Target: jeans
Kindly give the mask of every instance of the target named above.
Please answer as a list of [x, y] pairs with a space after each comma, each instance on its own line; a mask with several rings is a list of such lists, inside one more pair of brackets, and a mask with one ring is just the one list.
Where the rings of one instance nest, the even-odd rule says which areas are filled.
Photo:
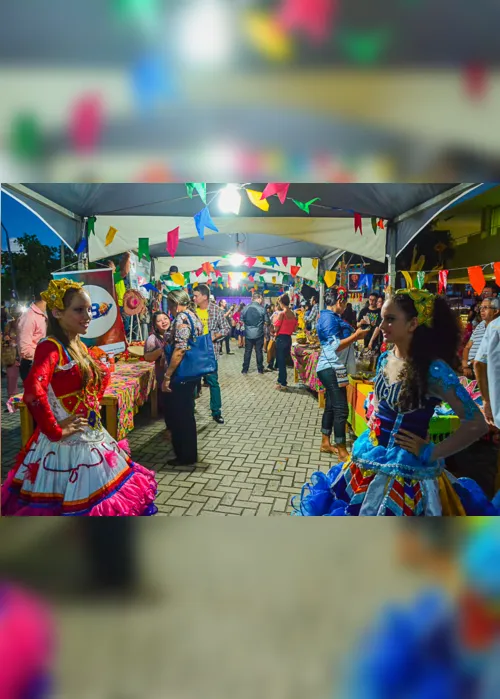
[[261, 373], [264, 371], [263, 366], [263, 350], [264, 338], [262, 335], [260, 338], [254, 339], [245, 338], [245, 351], [243, 365], [243, 371], [248, 373], [253, 348], [255, 348], [256, 359], [258, 371]]
[[181, 464], [190, 465], [196, 463], [197, 459], [197, 435], [194, 408], [194, 394], [196, 385], [195, 381], [185, 383], [175, 383], [171, 384], [172, 392], [169, 396], [170, 404], [172, 408], [169, 412], [169, 424], [172, 436], [172, 444], [176, 457]]
[[287, 358], [289, 357], [291, 349], [291, 335], [278, 335], [276, 339], [276, 362], [278, 370], [278, 383], [283, 386], [287, 386]]
[[333, 427], [334, 437], [335, 444], [345, 445], [346, 441], [346, 426], [348, 415], [347, 390], [346, 387], [339, 387], [335, 370], [331, 368], [318, 371], [317, 376], [325, 388], [325, 407], [322, 419], [322, 434], [331, 436]]
[[22, 359], [21, 358], [19, 371], [21, 379], [24, 383], [31, 369], [33, 362], [34, 361], [26, 359]]
[[229, 354], [230, 352], [230, 339], [231, 335], [227, 335], [224, 339], [225, 344], [226, 348], [226, 353]]
[[222, 405], [221, 393], [220, 386], [218, 380], [218, 371], [215, 372], [204, 377], [209, 387], [210, 391], [210, 408], [213, 417], [217, 417], [221, 415]]

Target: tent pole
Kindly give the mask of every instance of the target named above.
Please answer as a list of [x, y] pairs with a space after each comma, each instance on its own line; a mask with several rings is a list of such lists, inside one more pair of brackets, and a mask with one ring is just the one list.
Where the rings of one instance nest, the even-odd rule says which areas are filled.
[[12, 289], [14, 293], [17, 302], [19, 300], [16, 283], [15, 270], [10, 243], [10, 237], [8, 232], [6, 228], [2, 222], [1, 226], [5, 233], [11, 271]]
[[387, 225], [387, 248], [386, 246], [387, 253], [386, 255], [388, 263], [389, 286], [391, 290], [394, 290], [396, 285], [396, 265], [397, 243], [397, 227], [392, 223]]

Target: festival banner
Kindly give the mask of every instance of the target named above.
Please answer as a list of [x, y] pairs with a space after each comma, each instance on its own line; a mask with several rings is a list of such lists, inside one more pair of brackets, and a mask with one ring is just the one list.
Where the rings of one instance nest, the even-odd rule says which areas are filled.
[[92, 307], [92, 317], [87, 334], [81, 336], [81, 340], [89, 347], [96, 346], [109, 353], [117, 354], [125, 350], [125, 332], [123, 322], [117, 304], [112, 270], [108, 268], [103, 269], [59, 272], [53, 274], [54, 279], [66, 278], [84, 284], [84, 289], [90, 296]]

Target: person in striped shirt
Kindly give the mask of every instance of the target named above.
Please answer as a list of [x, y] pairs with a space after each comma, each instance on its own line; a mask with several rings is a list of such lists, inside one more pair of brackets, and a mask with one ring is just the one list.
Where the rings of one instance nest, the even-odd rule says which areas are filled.
[[469, 341], [465, 347], [463, 352], [462, 363], [462, 371], [467, 378], [473, 378], [473, 364], [477, 354], [488, 325], [494, 318], [498, 316], [498, 306], [499, 302], [497, 298], [485, 298], [481, 303], [480, 309], [481, 321], [475, 328]]

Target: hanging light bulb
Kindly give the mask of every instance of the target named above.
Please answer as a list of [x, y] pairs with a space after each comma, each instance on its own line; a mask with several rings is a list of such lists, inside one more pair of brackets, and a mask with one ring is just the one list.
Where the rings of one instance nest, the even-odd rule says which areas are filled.
[[236, 253], [229, 258], [230, 264], [235, 267], [241, 266], [243, 262], [246, 258], [243, 255]]
[[222, 212], [227, 213], [233, 213], [238, 216], [241, 203], [241, 196], [237, 185], [233, 184], [229, 184], [219, 193], [219, 205]]

